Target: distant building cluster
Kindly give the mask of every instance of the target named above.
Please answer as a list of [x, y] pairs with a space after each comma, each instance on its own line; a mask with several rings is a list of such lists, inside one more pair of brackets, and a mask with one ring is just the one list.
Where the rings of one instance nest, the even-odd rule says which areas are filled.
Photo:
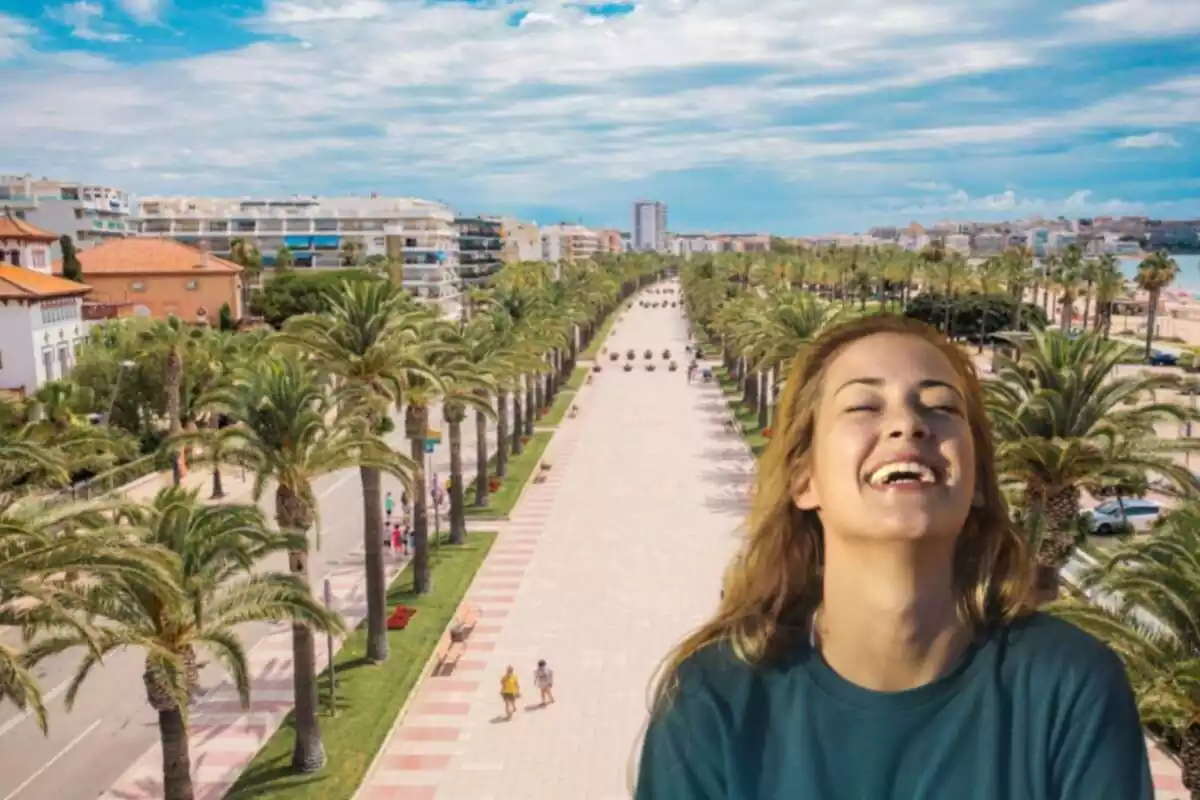
[[812, 245], [893, 245], [909, 251], [919, 251], [936, 241], [948, 250], [981, 257], [999, 254], [1010, 248], [1028, 248], [1038, 257], [1060, 253], [1073, 244], [1089, 255], [1137, 256], [1145, 252], [1159, 249], [1186, 250], [1200, 249], [1200, 220], [1156, 220], [1145, 217], [1105, 217], [1070, 219], [1060, 217], [1050, 220], [1035, 218], [1013, 222], [994, 223], [942, 221], [928, 227], [915, 222], [906, 227], [876, 227], [863, 234], [835, 234], [791, 240]]

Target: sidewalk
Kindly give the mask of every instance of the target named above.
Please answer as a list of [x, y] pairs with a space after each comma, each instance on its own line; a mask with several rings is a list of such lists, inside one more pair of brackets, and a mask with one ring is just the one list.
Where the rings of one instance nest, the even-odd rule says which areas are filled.
[[[744, 512], [744, 483], [753, 467], [740, 444], [720, 431], [724, 406], [715, 387], [688, 386], [683, 373], [633, 371], [604, 371], [582, 390], [579, 417], [563, 420], [546, 456], [554, 466], [544, 483], [531, 486], [489, 554], [463, 604], [478, 605], [483, 614], [450, 676], [424, 676], [357, 797], [363, 800], [625, 800], [629, 797], [627, 768], [646, 717], [646, 690], [655, 668], [667, 649], [711, 612], [718, 601], [722, 571], [737, 544], [735, 532]], [[635, 310], [622, 323], [607, 346], [682, 350], [687, 338], [678, 314]], [[505, 723], [497, 684], [505, 666], [512, 664], [524, 686], [516, 717]], [[555, 671], [557, 704], [540, 709], [531, 673], [540, 657]]]

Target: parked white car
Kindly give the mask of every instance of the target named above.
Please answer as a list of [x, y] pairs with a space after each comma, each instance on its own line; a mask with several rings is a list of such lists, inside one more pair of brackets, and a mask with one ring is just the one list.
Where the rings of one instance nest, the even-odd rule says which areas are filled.
[[1117, 500], [1110, 500], [1086, 512], [1090, 516], [1096, 535], [1112, 535], [1124, 523], [1128, 523], [1135, 531], [1146, 531], [1162, 515], [1163, 510], [1159, 504], [1149, 500], [1134, 498], [1128, 498], [1119, 503]]

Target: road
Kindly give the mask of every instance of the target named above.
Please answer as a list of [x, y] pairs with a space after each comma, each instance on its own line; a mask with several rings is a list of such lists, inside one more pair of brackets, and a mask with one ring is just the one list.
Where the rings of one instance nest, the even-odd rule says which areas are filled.
[[[143, 656], [136, 650], [111, 655], [102, 667], [97, 667], [82, 686], [72, 711], [65, 710], [64, 695], [80, 658], [76, 651], [46, 661], [37, 672], [50, 714], [48, 735], [43, 736], [30, 716], [17, 713], [10, 703], [0, 706], [0, 800], [92, 800], [107, 790], [159, 737], [156, 715], [146, 702], [142, 680]], [[316, 482], [321, 526], [319, 549], [314, 547], [309, 563], [315, 587], [332, 565], [362, 547], [361, 485], [357, 469], [327, 475]], [[431, 427], [443, 429], [443, 442], [427, 460], [427, 471], [444, 477], [449, 474], [448, 432], [441, 422], [440, 407], [431, 410]], [[463, 467], [469, 477], [475, 473], [475, 429], [473, 412], [463, 426]], [[236, 473], [228, 478], [229, 502], [249, 502], [249, 490]], [[250, 649], [269, 630], [267, 625], [245, 625], [240, 631], [245, 648]], [[215, 666], [201, 670], [201, 690], [213, 689], [225, 679], [224, 672]], [[398, 414], [396, 431], [388, 438], [393, 447], [407, 453], [407, 441], [403, 439], [403, 418]], [[262, 563], [262, 568], [286, 570], [286, 555], [280, 554]], [[401, 488], [398, 481], [385, 476], [383, 488], [399, 499]], [[269, 489], [261, 505], [272, 517], [273, 494]], [[495, 447], [494, 425], [489, 425], [489, 448]]]

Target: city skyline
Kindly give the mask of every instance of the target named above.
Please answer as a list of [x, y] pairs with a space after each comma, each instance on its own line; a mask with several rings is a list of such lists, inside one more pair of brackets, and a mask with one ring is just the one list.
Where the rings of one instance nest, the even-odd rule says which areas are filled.
[[194, 0], [82, 0], [33, 8], [20, 0], [0, 0], [0, 102], [9, 112], [0, 136], [0, 169], [109, 185], [139, 195], [409, 195], [445, 202], [464, 214], [492, 213], [549, 223], [573, 219], [595, 228], [628, 228], [631, 201], [651, 197], [670, 207], [672, 231], [754, 231], [806, 235], [939, 220], [1142, 214], [1161, 218], [1200, 217], [1200, 7], [1163, 0], [1072, 1], [1048, 10], [1028, 0], [997, 0], [981, 10], [939, 0], [758, 3], [751, 10], [732, 0], [588, 4], [475, 0], [421, 3], [374, 0], [272, 0], [212, 5]]

